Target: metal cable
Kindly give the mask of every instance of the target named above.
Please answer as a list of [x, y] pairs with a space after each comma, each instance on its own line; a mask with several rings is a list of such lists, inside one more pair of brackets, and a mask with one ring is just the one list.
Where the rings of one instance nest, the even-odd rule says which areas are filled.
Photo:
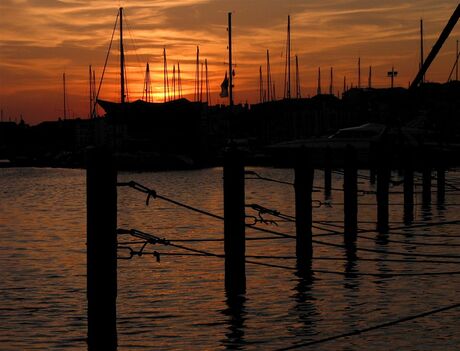
[[[174, 247], [195, 253], [210, 257], [225, 258], [225, 254], [217, 254], [202, 250], [195, 249], [182, 245], [174, 244], [164, 238], [161, 238], [152, 234], [133, 229], [128, 230], [124, 229], [118, 229], [118, 234], [129, 234], [135, 237], [145, 239], [146, 243], [155, 244], [160, 244]], [[460, 274], [460, 271], [444, 272], [404, 273], [376, 273], [354, 272], [347, 272], [324, 270], [311, 270], [312, 273], [320, 273], [347, 276], [371, 276], [383, 278], [385, 277], [414, 276], [431, 276], [452, 275], [456, 275]], [[298, 270], [298, 268], [249, 260], [245, 259], [245, 262], [256, 265], [259, 265], [290, 270]], [[131, 257], [127, 258], [128, 259], [132, 258], [136, 254], [140, 256], [143, 254], [143, 249], [146, 244], [144, 244], [143, 248], [138, 252], [128, 248], [131, 252]], [[160, 254], [156, 250], [153, 254], [157, 256], [157, 260], [159, 260]], [[126, 247], [122, 247], [122, 249], [126, 249]]]
[[404, 317], [400, 318], [384, 323], [361, 329], [358, 329], [353, 331], [332, 336], [304, 343], [300, 343], [292, 346], [276, 349], [276, 351], [284, 351], [296, 349], [315, 345], [326, 342], [357, 335], [374, 330], [380, 329], [398, 324], [425, 317], [431, 315], [454, 309], [460, 308], [460, 303], [456, 303], [451, 305], [435, 309], [425, 312], [414, 315]]

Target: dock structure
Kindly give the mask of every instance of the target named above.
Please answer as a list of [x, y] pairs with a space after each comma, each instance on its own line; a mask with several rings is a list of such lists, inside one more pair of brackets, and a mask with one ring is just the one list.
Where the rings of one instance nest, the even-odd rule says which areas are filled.
[[[315, 272], [311, 267], [314, 260], [314, 243], [323, 243], [314, 239], [312, 228], [316, 225], [313, 209], [315, 203], [322, 202], [312, 197], [319, 187], [314, 187], [315, 170], [326, 170], [324, 195], [327, 199], [332, 191], [343, 191], [343, 227], [343, 234], [340, 230], [328, 231], [330, 235], [343, 235], [343, 245], [331, 244], [343, 248], [347, 262], [344, 272], [317, 271], [323, 273], [342, 274], [352, 277], [356, 275], [351, 268], [358, 257], [358, 240], [364, 232], [359, 227], [359, 197], [358, 178], [363, 177], [359, 170], [376, 169], [377, 184], [375, 194], [377, 214], [376, 230], [369, 231], [379, 233], [385, 238], [391, 235], [389, 224], [389, 199], [392, 170], [402, 170], [404, 179], [398, 183], [404, 186], [404, 223], [410, 227], [413, 219], [414, 193], [414, 172], [422, 174], [423, 198], [427, 201], [432, 201], [426, 193], [432, 187], [432, 169], [436, 169], [436, 183], [439, 202], [444, 200], [446, 180], [444, 170], [457, 165], [449, 152], [437, 146], [418, 148], [390, 145], [384, 140], [365, 142], [328, 142], [310, 145], [306, 142], [299, 144], [281, 145], [271, 150], [275, 156], [283, 158], [284, 165], [294, 169], [294, 183], [282, 182], [293, 187], [295, 215], [291, 216], [256, 204], [247, 204], [245, 197], [245, 179], [271, 180], [246, 169], [245, 153], [234, 145], [227, 149], [224, 156], [223, 175], [223, 194], [224, 212], [223, 216], [203, 210], [162, 195], [155, 190], [135, 182], [117, 183], [117, 174], [110, 151], [103, 149], [89, 150], [87, 156], [87, 196], [88, 220], [87, 224], [88, 306], [88, 350], [117, 350], [116, 314], [117, 284], [117, 259], [130, 259], [144, 255], [153, 255], [159, 262], [160, 252], [148, 252], [144, 249], [148, 244], [169, 246], [188, 251], [198, 256], [210, 256], [224, 260], [224, 288], [229, 301], [239, 300], [246, 292], [246, 265], [251, 264], [290, 269], [302, 274]], [[117, 189], [121, 186], [130, 187], [147, 195], [146, 205], [153, 198], [223, 222], [223, 234], [224, 254], [213, 253], [203, 249], [195, 249], [140, 230], [117, 228]], [[246, 228], [295, 240], [294, 258], [298, 261], [296, 267], [289, 267], [252, 260], [246, 253], [246, 233]], [[271, 222], [262, 216], [269, 215], [295, 224], [295, 235], [264, 228], [256, 224]], [[117, 242], [117, 235], [131, 235], [142, 244], [138, 250]], [[332, 189], [330, 176], [333, 172], [343, 175], [343, 189]], [[259, 212], [253, 223], [247, 223], [248, 216], [246, 212], [249, 207]], [[431, 206], [428, 202], [424, 202], [423, 206]], [[247, 178], [252, 173], [256, 178]]]
[[[225, 260], [225, 290], [230, 301], [246, 293], [246, 263], [257, 264], [265, 266], [291, 269], [298, 272], [306, 268], [311, 270], [311, 262], [315, 259], [314, 254], [312, 229], [314, 221], [313, 210], [313, 188], [315, 169], [323, 169], [325, 173], [324, 196], [329, 199], [331, 192], [331, 173], [335, 170], [343, 170], [343, 188], [333, 191], [343, 191], [343, 227], [343, 233], [334, 230], [334, 235], [343, 235], [345, 245], [331, 244], [346, 250], [347, 264], [357, 259], [357, 239], [362, 232], [358, 226], [359, 193], [358, 184], [359, 170], [370, 170], [377, 180], [375, 203], [377, 211], [376, 232], [385, 236], [391, 235], [389, 224], [390, 203], [389, 199], [392, 170], [403, 170], [404, 222], [409, 226], [413, 219], [414, 195], [414, 173], [419, 172], [422, 177], [422, 190], [423, 206], [430, 207], [433, 172], [435, 169], [438, 203], [443, 203], [446, 183], [445, 170], [458, 164], [458, 150], [439, 142], [414, 143], [403, 135], [402, 130], [392, 135], [385, 126], [377, 126], [369, 123], [363, 128], [353, 128], [343, 129], [328, 138], [297, 140], [279, 143], [266, 148], [272, 161], [293, 169], [295, 176], [294, 185], [295, 217], [255, 204], [251, 205], [245, 204], [245, 168], [244, 153], [233, 145], [225, 151], [223, 168], [224, 216], [214, 214], [160, 194], [156, 191], [136, 182], [117, 183], [117, 176], [111, 152], [105, 149], [90, 150], [87, 155], [87, 243], [88, 350], [117, 350], [116, 311], [117, 285], [117, 259], [128, 259], [145, 254], [144, 248], [149, 244], [158, 244], [190, 251], [199, 256], [211, 256]], [[117, 229], [117, 186], [127, 186], [147, 195], [146, 205], [152, 197], [223, 222], [224, 255], [196, 249], [169, 241], [165, 238], [135, 229]], [[247, 260], [245, 231], [248, 227], [285, 238], [295, 239], [295, 255], [298, 267], [289, 267]], [[416, 87], [460, 16], [460, 4], [413, 81], [410, 91]], [[266, 214], [295, 223], [295, 235], [257, 227], [258, 223], [267, 223], [262, 214]], [[233, 113], [232, 79], [233, 75], [231, 18], [232, 14], [228, 12], [229, 58], [229, 74], [230, 78], [229, 111]], [[137, 251], [129, 246], [119, 246], [117, 239], [118, 234], [126, 234], [141, 240], [141, 248]], [[252, 224], [246, 222], [248, 206], [260, 212]], [[122, 68], [121, 108], [125, 110], [132, 108], [125, 100]], [[347, 266], [344, 272], [320, 272], [351, 276], [357, 275]], [[364, 273], [370, 276], [398, 276], [398, 273]], [[125, 257], [117, 256], [119, 249], [124, 249], [129, 255]], [[446, 275], [459, 273], [454, 271], [432, 273]], [[320, 73], [318, 69], [318, 92], [321, 92]], [[456, 304], [430, 313], [458, 307]], [[110, 103], [99, 102], [108, 108], [115, 107]], [[152, 254], [159, 261], [160, 254], [155, 250]], [[123, 48], [121, 43], [121, 65], [123, 69]], [[392, 82], [397, 72], [392, 68], [391, 74]], [[290, 99], [290, 81], [286, 91]], [[120, 33], [122, 13], [120, 8]], [[360, 85], [360, 60], [358, 86]], [[460, 223], [457, 219], [449, 224]], [[182, 101], [179, 105], [190, 105]]]

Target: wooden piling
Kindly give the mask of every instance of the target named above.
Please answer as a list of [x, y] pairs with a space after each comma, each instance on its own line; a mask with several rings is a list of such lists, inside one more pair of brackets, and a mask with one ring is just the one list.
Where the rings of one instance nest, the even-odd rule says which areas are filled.
[[358, 213], [357, 186], [357, 175], [356, 156], [356, 152], [353, 146], [347, 145], [345, 158], [344, 177], [344, 181], [343, 185], [344, 191], [344, 228], [345, 242], [354, 241], [356, 238], [358, 227], [357, 223], [358, 219], [357, 217]]
[[331, 161], [332, 155], [331, 151], [329, 147], [327, 147], [325, 155], [325, 159], [324, 178], [324, 194], [326, 199], [330, 198], [331, 194], [332, 176]]
[[376, 173], [375, 168], [371, 168], [369, 172], [369, 176], [370, 184], [375, 184], [376, 180]]
[[425, 166], [422, 171], [422, 202], [424, 206], [429, 206], [431, 203], [431, 176], [432, 170], [429, 166]]
[[224, 178], [224, 240], [225, 262], [225, 287], [228, 294], [233, 295], [245, 293], [246, 287], [245, 264], [245, 194], [244, 165], [241, 152], [235, 149], [230, 149], [225, 153], [223, 174]]
[[438, 167], [437, 170], [437, 200], [438, 204], [443, 204], [445, 200], [445, 169], [442, 167]]
[[374, 185], [376, 181], [376, 160], [378, 157], [378, 144], [375, 142], [371, 142], [370, 149], [369, 168], [370, 166], [369, 173], [369, 180], [371, 185]]
[[382, 162], [382, 166], [378, 167], [377, 172], [377, 230], [382, 233], [387, 232], [389, 227], [389, 183], [390, 179], [391, 171], [387, 162]]
[[403, 185], [404, 197], [404, 223], [408, 224], [412, 223], [414, 217], [414, 213], [413, 209], [414, 205], [414, 172], [409, 162], [404, 171], [404, 181]]
[[309, 261], [313, 258], [312, 237], [312, 197], [314, 174], [314, 170], [310, 163], [307, 154], [303, 153], [298, 155], [297, 161], [294, 169], [295, 173], [295, 180], [294, 184], [295, 192], [295, 204], [296, 226], [296, 254], [298, 263], [304, 263]]
[[88, 151], [87, 156], [87, 286], [88, 314], [88, 351], [105, 350], [113, 351], [117, 349], [116, 310], [117, 286], [117, 234], [116, 230], [117, 222], [117, 175], [111, 153], [107, 149], [99, 148], [93, 148]]
[[377, 203], [377, 230], [381, 233], [387, 233], [389, 226], [389, 186], [391, 174], [390, 153], [387, 142], [383, 142], [376, 144], [376, 158], [378, 162], [376, 169], [377, 187], [376, 199]]

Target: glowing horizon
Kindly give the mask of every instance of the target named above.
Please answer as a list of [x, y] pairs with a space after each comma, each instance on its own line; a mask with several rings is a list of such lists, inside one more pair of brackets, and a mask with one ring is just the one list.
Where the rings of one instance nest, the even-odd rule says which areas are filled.
[[[207, 58], [212, 103], [227, 103], [226, 99], [219, 98], [220, 84], [227, 69], [227, 12], [233, 12], [234, 61], [235, 65], [235, 103], [257, 102], [259, 98], [259, 68], [261, 64], [265, 81], [265, 50], [270, 49], [272, 77], [276, 84], [277, 98], [283, 98], [284, 70], [287, 16], [291, 15], [292, 66], [291, 91], [294, 91], [294, 55], [298, 54], [302, 96], [314, 95], [316, 91], [318, 66], [324, 71], [322, 82], [323, 93], [329, 91], [329, 67], [334, 67], [334, 93], [343, 91], [343, 76], [347, 77], [348, 85], [357, 85], [357, 59], [361, 57], [361, 86], [367, 86], [368, 68], [372, 65], [374, 87], [388, 87], [390, 82], [385, 73], [394, 65], [399, 74], [395, 85], [406, 87], [417, 73], [419, 62], [419, 20], [424, 19], [425, 58], [429, 51], [457, 5], [458, 1], [412, 0], [403, 3], [393, 0], [371, 5], [363, 0], [325, 0], [308, 2], [297, 0], [284, 1], [274, 0], [233, 1], [230, 9], [215, 0], [164, 0], [149, 2], [133, 0], [121, 2], [126, 20], [124, 37], [129, 96], [130, 102], [141, 97], [146, 62], [150, 64], [154, 101], [163, 101], [163, 46], [167, 49], [169, 80], [172, 81], [172, 67], [180, 62], [183, 96], [193, 100], [196, 46], [200, 46], [200, 60]], [[4, 0], [0, 5], [2, 15], [0, 46], [0, 103], [5, 119], [18, 119], [21, 113], [27, 123], [34, 124], [44, 120], [54, 120], [63, 115], [62, 92], [62, 73], [66, 73], [68, 107], [71, 117], [87, 118], [89, 87], [88, 67], [90, 63], [96, 71], [98, 85], [118, 8], [114, 8], [112, 1], [54, 0]], [[456, 45], [460, 32], [458, 24], [426, 75], [427, 80], [445, 82], [454, 62]], [[119, 101], [118, 33], [116, 33], [100, 98]]]

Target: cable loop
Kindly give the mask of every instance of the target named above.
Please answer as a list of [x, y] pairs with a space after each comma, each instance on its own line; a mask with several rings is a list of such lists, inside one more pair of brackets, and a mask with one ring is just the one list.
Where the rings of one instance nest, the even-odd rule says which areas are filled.
[[321, 208], [323, 206], [328, 208], [332, 208], [333, 207], [331, 201], [329, 200], [324, 201], [324, 202], [320, 200], [312, 200], [312, 208]]
[[244, 207], [248, 207], [258, 212], [258, 217], [254, 216], [246, 216], [246, 218], [252, 218], [254, 222], [249, 225], [255, 225], [258, 223], [262, 223], [268, 225], [274, 225], [278, 226], [278, 222], [274, 220], [270, 220], [263, 217], [263, 214], [268, 214], [276, 217], [280, 217], [280, 212], [276, 210], [270, 209], [269, 209], [258, 204], [248, 204]]
[[258, 215], [258, 217], [249, 215], [246, 215], [245, 218], [248, 218], [253, 220], [253, 222], [251, 223], [246, 223], [246, 225], [248, 225], [253, 226], [258, 224], [256, 223], [262, 223], [268, 225], [274, 225], [278, 226], [278, 225], [277, 221], [273, 220], [269, 220], [264, 218], [260, 212]]
[[117, 254], [117, 259], [128, 260], [132, 259], [135, 254], [133, 249], [131, 247], [127, 246], [119, 246], [117, 247], [117, 251], [120, 250], [128, 250], [128, 256], [124, 257], [125, 256], [118, 256]]
[[146, 204], [148, 207], [150, 199], [151, 198], [157, 198], [157, 194], [155, 190], [149, 188], [141, 184], [134, 181], [128, 181], [130, 182], [121, 183], [117, 183], [117, 186], [127, 186], [132, 188], [143, 193], [147, 194]]

